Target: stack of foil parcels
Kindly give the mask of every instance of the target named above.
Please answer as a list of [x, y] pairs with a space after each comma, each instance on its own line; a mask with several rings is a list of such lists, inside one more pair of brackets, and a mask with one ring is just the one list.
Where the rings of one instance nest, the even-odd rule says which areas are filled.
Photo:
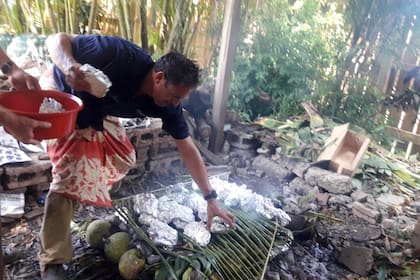
[[[152, 193], [142, 193], [132, 197], [133, 209], [137, 217], [139, 224], [145, 227], [149, 237], [156, 245], [161, 245], [171, 247], [176, 245], [178, 241], [178, 230], [182, 230], [184, 234], [196, 242], [201, 246], [206, 246], [210, 241], [212, 233], [222, 233], [231, 229], [218, 216], [213, 219], [211, 228], [209, 231], [206, 226], [207, 220], [207, 203], [203, 198], [194, 182], [189, 188], [183, 185], [176, 185], [169, 193], [158, 197]], [[218, 200], [226, 206], [238, 208], [246, 212], [255, 212], [271, 220], [276, 219], [283, 226], [287, 225], [290, 221], [289, 215], [281, 209], [275, 207], [272, 200], [255, 193], [249, 189], [244, 185], [238, 186], [238, 185], [216, 177], [209, 180], [211, 184], [218, 194]]]

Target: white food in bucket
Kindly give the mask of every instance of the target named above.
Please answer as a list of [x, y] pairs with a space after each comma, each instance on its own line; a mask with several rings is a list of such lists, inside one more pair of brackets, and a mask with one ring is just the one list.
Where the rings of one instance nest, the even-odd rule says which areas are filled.
[[59, 102], [53, 98], [49, 97], [44, 97], [43, 101], [40, 106], [39, 111], [39, 113], [50, 113], [65, 112], [65, 110], [60, 102]]

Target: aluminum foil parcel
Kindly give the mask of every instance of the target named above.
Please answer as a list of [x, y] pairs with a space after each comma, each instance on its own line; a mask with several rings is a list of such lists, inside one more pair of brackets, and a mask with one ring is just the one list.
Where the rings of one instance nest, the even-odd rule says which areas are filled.
[[109, 79], [108, 76], [98, 69], [89, 64], [85, 64], [80, 67], [80, 72], [81, 70], [84, 74], [84, 79], [89, 83], [91, 88], [91, 92], [90, 93], [99, 98], [105, 97], [105, 96], [109, 89], [112, 85], [112, 83]]

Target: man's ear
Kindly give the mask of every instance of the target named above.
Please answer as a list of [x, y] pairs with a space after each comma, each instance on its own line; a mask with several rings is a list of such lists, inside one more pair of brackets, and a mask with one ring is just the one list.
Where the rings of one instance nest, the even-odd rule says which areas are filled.
[[156, 72], [155, 71], [154, 77], [155, 81], [157, 84], [163, 81], [165, 78], [164, 72], [160, 71]]

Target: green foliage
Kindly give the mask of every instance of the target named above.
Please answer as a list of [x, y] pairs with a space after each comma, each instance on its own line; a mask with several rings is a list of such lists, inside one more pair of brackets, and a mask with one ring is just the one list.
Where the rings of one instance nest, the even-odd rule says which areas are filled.
[[311, 129], [304, 121], [295, 121], [293, 122], [289, 120], [283, 122], [268, 118], [261, 118], [256, 123], [260, 125], [276, 132], [277, 141], [282, 149], [282, 154], [289, 156], [290, 157], [305, 158], [315, 162], [321, 152], [326, 140], [329, 136], [331, 130], [328, 128], [320, 128], [316, 130]]
[[[252, 119], [262, 115], [276, 114], [278, 118], [285, 118], [302, 112], [299, 105], [302, 101], [310, 98], [313, 91], [314, 81], [327, 81], [337, 56], [336, 45], [344, 35], [336, 32], [337, 28], [331, 28], [340, 24], [339, 20], [334, 12], [323, 12], [320, 8], [321, 3], [314, 1], [297, 1], [303, 5], [292, 6], [285, 0], [268, 1], [255, 15], [250, 15], [251, 19], [245, 27], [242, 39], [239, 45], [234, 69], [231, 89], [232, 97], [229, 101], [230, 107]], [[260, 97], [261, 91], [267, 93], [271, 96], [271, 102], [263, 102]]]
[[[418, 12], [413, 5], [419, 1], [410, 0], [403, 5], [394, 1], [388, 3], [379, 0], [365, 1], [353, 0], [344, 5], [339, 1], [315, 1], [303, 0], [299, 1], [273, 0], [266, 3], [261, 9], [252, 14], [246, 24], [239, 45], [233, 73], [229, 106], [246, 120], [251, 121], [260, 116], [273, 116], [281, 120], [305, 113], [300, 105], [302, 101], [310, 100], [320, 112], [321, 116], [330, 118], [339, 123], [348, 122], [362, 126], [379, 143], [386, 146], [390, 144], [390, 140], [383, 131], [383, 119], [378, 113], [378, 109], [383, 104], [384, 94], [380, 92], [375, 83], [375, 76], [380, 74], [382, 58], [393, 57], [397, 59], [404, 48], [409, 24], [402, 24], [404, 19], [409, 19]], [[413, 28], [414, 35], [419, 29]]]
[[361, 80], [350, 80], [348, 86], [348, 91], [345, 95], [342, 90], [319, 91], [314, 94], [312, 98], [313, 102], [319, 109], [322, 116], [327, 116], [335, 120], [340, 123], [350, 122], [353, 124], [361, 125], [365, 129], [371, 133], [375, 132], [373, 135], [375, 139], [382, 143], [387, 141], [382, 132], [383, 128], [383, 120], [377, 117], [378, 112], [378, 108], [385, 98], [385, 95], [380, 92], [377, 88]]

